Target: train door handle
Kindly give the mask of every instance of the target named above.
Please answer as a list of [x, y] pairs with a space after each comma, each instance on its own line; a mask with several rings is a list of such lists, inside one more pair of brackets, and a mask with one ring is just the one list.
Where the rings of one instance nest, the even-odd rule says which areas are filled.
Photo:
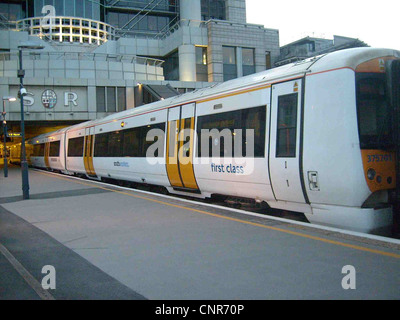
[[314, 171], [310, 171], [308, 172], [308, 176], [309, 186], [311, 191], [320, 191], [320, 189], [318, 179], [318, 172]]

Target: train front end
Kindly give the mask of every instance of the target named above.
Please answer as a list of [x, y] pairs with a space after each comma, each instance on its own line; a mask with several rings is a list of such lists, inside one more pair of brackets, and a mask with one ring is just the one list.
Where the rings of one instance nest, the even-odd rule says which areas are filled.
[[400, 177], [399, 173], [400, 151], [400, 129], [399, 125], [400, 109], [400, 59], [392, 56], [387, 56], [370, 60], [359, 65], [356, 69], [356, 86], [357, 108], [358, 126], [361, 152], [366, 182], [371, 193], [363, 204], [363, 208], [381, 209], [387, 207], [393, 207], [393, 233], [399, 233], [400, 200]]

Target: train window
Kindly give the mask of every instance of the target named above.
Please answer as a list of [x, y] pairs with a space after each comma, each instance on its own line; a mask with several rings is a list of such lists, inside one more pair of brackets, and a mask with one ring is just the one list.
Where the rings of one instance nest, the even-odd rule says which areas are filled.
[[[163, 133], [165, 129], [165, 123], [158, 124], [133, 128], [112, 132], [97, 134], [95, 138], [94, 157], [146, 157], [147, 148], [155, 142], [153, 141], [146, 141], [146, 138], [149, 131], [153, 129], [161, 129]], [[163, 155], [163, 150], [161, 150], [160, 155]], [[158, 153], [154, 155], [157, 157]]]
[[96, 134], [95, 137], [94, 156], [97, 157], [107, 157], [108, 155], [108, 133], [105, 133], [101, 134]]
[[[151, 130], [159, 129], [160, 131], [165, 133], [165, 123], [160, 123], [158, 124], [150, 125], [143, 127], [142, 128], [141, 133], [142, 147], [141, 149], [142, 157], [146, 157], [146, 155], [148, 148], [156, 142], [158, 138], [156, 135], [155, 140], [149, 141], [147, 141], [148, 135]], [[164, 150], [160, 150], [158, 148], [155, 152], [154, 157], [163, 157], [164, 153]]]
[[140, 128], [133, 128], [125, 130], [124, 131], [124, 137], [123, 152], [123, 156], [126, 157], [139, 157], [141, 153], [140, 150]]
[[45, 144], [35, 144], [33, 147], [33, 152], [32, 156], [37, 157], [42, 157], [44, 156]]
[[83, 155], [83, 149], [84, 141], [84, 137], [79, 137], [77, 138], [73, 138], [68, 140], [68, 157], [82, 157]]
[[[250, 135], [254, 135], [254, 157], [261, 158], [265, 156], [265, 136], [266, 106], [262, 106], [254, 108], [246, 109], [203, 116], [198, 118], [197, 132], [198, 138], [198, 157], [209, 157], [213, 156], [224, 157], [253, 157], [251, 147], [247, 146], [249, 142], [253, 143]], [[242, 139], [238, 144], [238, 139]]]
[[297, 115], [298, 93], [283, 95], [278, 97], [278, 115], [277, 136], [276, 153], [276, 157], [296, 157], [296, 143]]
[[122, 156], [123, 138], [124, 137], [121, 131], [115, 131], [117, 132], [112, 132], [108, 134], [108, 156], [111, 157], [120, 157]]
[[266, 108], [264, 107], [255, 108], [242, 110], [242, 114], [243, 142], [242, 148], [243, 156], [252, 157], [246, 153], [248, 153], [247, 143], [253, 143], [251, 137], [248, 136], [246, 129], [252, 129], [254, 136], [254, 157], [265, 157], [265, 130]]
[[393, 144], [391, 132], [391, 118], [389, 112], [386, 96], [385, 81], [384, 75], [374, 74], [367, 74], [357, 74], [357, 103], [358, 121], [360, 141], [360, 148], [365, 149], [390, 148]]
[[50, 143], [50, 147], [49, 156], [52, 157], [59, 157], [60, 149], [60, 141], [55, 141]]

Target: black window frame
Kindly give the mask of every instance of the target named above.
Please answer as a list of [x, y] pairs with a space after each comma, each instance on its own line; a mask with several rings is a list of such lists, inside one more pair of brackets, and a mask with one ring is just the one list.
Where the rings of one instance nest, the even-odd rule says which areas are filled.
[[[232, 158], [246, 158], [250, 157], [246, 153], [246, 129], [254, 129], [254, 158], [265, 158], [266, 154], [265, 150], [266, 144], [266, 129], [267, 105], [262, 105], [260, 106], [212, 114], [205, 115], [197, 118], [197, 152], [196, 150], [197, 157], [202, 158], [207, 156], [201, 154], [201, 147], [202, 139], [201, 130], [205, 129], [209, 130], [216, 129], [220, 132], [225, 129], [229, 129], [234, 134], [235, 129], [242, 129], [242, 154], [238, 157], [235, 148], [235, 136], [232, 137]], [[256, 128], [248, 128], [245, 122], [251, 113], [257, 114], [259, 130], [257, 133]], [[225, 142], [220, 138], [220, 146], [219, 158], [225, 158], [224, 146]], [[210, 136], [208, 144], [209, 148], [208, 157], [212, 157], [212, 142]], [[220, 126], [211, 124], [218, 124], [220, 120]]]
[[[94, 157], [101, 157], [110, 158], [114, 157], [135, 158], [142, 158], [146, 157], [147, 150], [149, 146], [155, 143], [155, 141], [146, 141], [147, 133], [153, 129], [159, 129], [163, 131], [165, 136], [165, 121], [160, 123], [125, 129], [96, 134], [95, 136]], [[134, 149], [128, 147], [127, 143], [131, 140], [127, 138], [131, 134], [135, 136], [136, 148]], [[164, 153], [162, 149], [162, 153], [156, 154], [156, 157], [163, 157]]]
[[[276, 143], [276, 158], [296, 158], [297, 150], [297, 130], [298, 124], [297, 124], [299, 101], [299, 92], [294, 92], [296, 93], [292, 93], [278, 96], [277, 114]], [[289, 126], [287, 124], [287, 120], [286, 118], [285, 123], [281, 122], [282, 118], [281, 113], [287, 105], [282, 105], [280, 102], [287, 98], [291, 98], [295, 97], [294, 101], [297, 103], [293, 106], [295, 112], [290, 115], [290, 119], [291, 123], [295, 122]], [[289, 133], [289, 144], [280, 144], [280, 135], [282, 132], [286, 132], [286, 137], [285, 142], [288, 142], [287, 134]], [[290, 134], [290, 132], [294, 132], [294, 134]], [[286, 114], [285, 118], [289, 116]]]
[[49, 151], [49, 156], [52, 157], [59, 157], [60, 155], [60, 149], [61, 143], [59, 139], [58, 141], [56, 141], [50, 142]]
[[82, 136], [79, 137], [71, 138], [68, 139], [68, 144], [67, 157], [83, 157], [84, 149], [84, 137]]

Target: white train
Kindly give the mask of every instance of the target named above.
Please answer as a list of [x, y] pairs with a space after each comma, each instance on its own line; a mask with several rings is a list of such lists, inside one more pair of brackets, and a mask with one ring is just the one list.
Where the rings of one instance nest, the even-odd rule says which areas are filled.
[[[304, 213], [310, 222], [371, 233], [390, 227], [393, 220], [389, 194], [396, 188], [396, 153], [399, 147], [392, 136], [399, 123], [394, 123], [392, 108], [388, 101], [400, 85], [398, 80], [400, 52], [387, 49], [359, 48], [331, 53], [223, 83], [189, 93], [111, 115], [105, 118], [87, 122], [33, 138], [30, 142], [33, 146], [32, 165], [71, 174], [83, 174], [95, 179], [110, 178], [166, 187], [170, 193], [206, 198], [215, 194], [254, 199], [266, 202], [270, 207]], [[166, 134], [153, 141], [145, 140], [152, 128]], [[223, 137], [200, 134], [212, 129], [225, 130]], [[149, 147], [160, 147], [149, 156]], [[254, 146], [254, 150], [245, 150], [249, 143]], [[225, 153], [232, 146], [235, 153]]]

